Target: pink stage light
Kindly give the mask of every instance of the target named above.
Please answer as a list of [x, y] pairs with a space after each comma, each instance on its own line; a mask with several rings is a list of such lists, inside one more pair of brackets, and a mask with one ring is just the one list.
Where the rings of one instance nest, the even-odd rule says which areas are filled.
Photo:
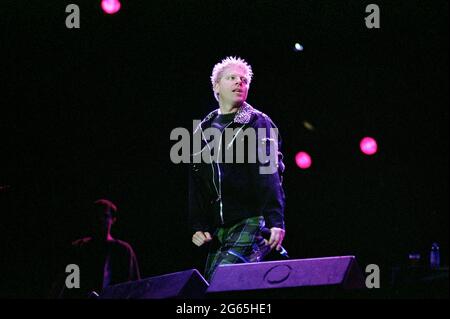
[[295, 159], [297, 166], [302, 169], [307, 169], [311, 166], [312, 162], [310, 155], [308, 153], [301, 151], [296, 154]]
[[377, 143], [374, 138], [369, 137], [365, 137], [361, 140], [360, 144], [360, 148], [363, 153], [367, 155], [372, 155], [376, 153], [377, 151]]
[[102, 0], [101, 5], [102, 10], [106, 13], [109, 14], [113, 14], [117, 13], [120, 9], [121, 8], [121, 4], [119, 0]]

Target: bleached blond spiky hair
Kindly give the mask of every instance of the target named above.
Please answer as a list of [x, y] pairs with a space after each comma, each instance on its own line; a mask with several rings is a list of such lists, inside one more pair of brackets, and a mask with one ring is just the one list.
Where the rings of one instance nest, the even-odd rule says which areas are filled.
[[252, 67], [243, 59], [239, 57], [228, 56], [220, 62], [216, 64], [213, 68], [212, 74], [210, 78], [215, 98], [218, 100], [218, 96], [214, 91], [215, 84], [219, 82], [223, 75], [224, 70], [231, 65], [235, 65], [245, 68], [248, 78], [248, 84], [249, 86], [253, 76]]

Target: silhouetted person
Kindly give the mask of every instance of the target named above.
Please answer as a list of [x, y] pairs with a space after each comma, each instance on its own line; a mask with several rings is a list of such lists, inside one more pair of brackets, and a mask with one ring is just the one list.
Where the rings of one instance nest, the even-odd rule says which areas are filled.
[[92, 215], [92, 231], [91, 236], [75, 240], [72, 244], [72, 253], [67, 262], [78, 265], [80, 272], [80, 288], [74, 288], [68, 289], [63, 282], [63, 288], [59, 294], [59, 297], [66, 298], [88, 298], [94, 290], [99, 295], [103, 289], [108, 286], [124, 282], [138, 280], [140, 279], [140, 273], [136, 256], [131, 246], [126, 242], [113, 238], [111, 234], [111, 230], [112, 226], [117, 220], [116, 214], [117, 210], [116, 206], [110, 201], [106, 199], [98, 199], [94, 204]]

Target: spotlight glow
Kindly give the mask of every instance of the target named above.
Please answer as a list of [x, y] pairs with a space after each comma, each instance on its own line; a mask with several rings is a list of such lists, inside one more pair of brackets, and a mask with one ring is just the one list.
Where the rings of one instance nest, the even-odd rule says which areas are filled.
[[307, 153], [303, 151], [301, 151], [296, 154], [295, 159], [297, 166], [302, 169], [307, 169], [312, 165], [312, 161], [310, 155]]
[[365, 137], [361, 140], [360, 144], [360, 148], [363, 153], [367, 155], [372, 155], [376, 153], [377, 151], [377, 144], [376, 140], [370, 137]]
[[121, 4], [119, 0], [102, 0], [101, 5], [102, 10], [106, 13], [109, 14], [113, 14], [117, 13], [120, 9], [121, 8]]
[[294, 47], [296, 51], [303, 51], [303, 46], [299, 43], [295, 43]]

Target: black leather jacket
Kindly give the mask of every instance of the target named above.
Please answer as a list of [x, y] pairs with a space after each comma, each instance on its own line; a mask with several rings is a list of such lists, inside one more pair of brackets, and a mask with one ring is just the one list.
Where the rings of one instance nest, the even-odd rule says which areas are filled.
[[[238, 139], [245, 140], [238, 133], [242, 133], [247, 128], [264, 128], [263, 133], [256, 134], [258, 153], [265, 149], [268, 155], [271, 147], [277, 152], [272, 152], [275, 165], [269, 174], [261, 174], [260, 167], [268, 167], [268, 161], [264, 164], [259, 161], [260, 158], [256, 155], [256, 163], [252, 163], [246, 159], [245, 163], [230, 163], [213, 161], [207, 144], [212, 141], [205, 133], [218, 114], [218, 110], [211, 112], [199, 125], [194, 132], [194, 138], [201, 136], [201, 152], [193, 153], [191, 157], [189, 185], [189, 200], [190, 222], [193, 231], [212, 231], [219, 226], [230, 226], [242, 219], [257, 216], [264, 216], [267, 228], [275, 227], [284, 228], [285, 195], [282, 186], [282, 174], [284, 170], [284, 165], [282, 161], [281, 139], [278, 133], [275, 140], [268, 130], [276, 128], [270, 117], [245, 103], [238, 111], [234, 119], [227, 127], [234, 129], [236, 133], [230, 144], [222, 143], [222, 148], [228, 148]], [[209, 152], [202, 158], [211, 158], [210, 162], [206, 164], [203, 160], [199, 163], [194, 162], [195, 155], [198, 162], [205, 150]]]

